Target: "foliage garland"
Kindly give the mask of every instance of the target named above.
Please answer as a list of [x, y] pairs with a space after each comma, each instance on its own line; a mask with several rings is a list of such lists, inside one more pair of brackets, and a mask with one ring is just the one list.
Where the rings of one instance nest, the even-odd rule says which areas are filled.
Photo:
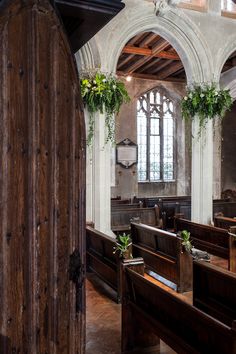
[[122, 104], [130, 102], [130, 98], [125, 87], [124, 83], [120, 81], [114, 76], [110, 74], [105, 74], [99, 71], [94, 72], [88, 72], [83, 76], [80, 81], [81, 85], [81, 92], [84, 103], [88, 110], [89, 114], [89, 126], [87, 140], [87, 145], [91, 145], [93, 140], [94, 132], [95, 120], [94, 116], [96, 112], [105, 113], [105, 125], [107, 129], [107, 133], [106, 137], [105, 144], [109, 142], [109, 141], [114, 144], [115, 142], [115, 119], [114, 114], [118, 113]]
[[201, 135], [202, 130], [205, 129], [207, 122], [213, 118], [217, 117], [221, 120], [224, 118], [226, 111], [230, 109], [232, 105], [233, 101], [231, 96], [228, 90], [221, 90], [217, 88], [215, 83], [205, 83], [201, 85], [193, 84], [192, 87], [187, 88], [186, 96], [182, 99], [181, 104], [181, 109], [183, 118], [188, 121], [193, 120], [196, 115], [199, 120], [199, 130], [198, 135]]

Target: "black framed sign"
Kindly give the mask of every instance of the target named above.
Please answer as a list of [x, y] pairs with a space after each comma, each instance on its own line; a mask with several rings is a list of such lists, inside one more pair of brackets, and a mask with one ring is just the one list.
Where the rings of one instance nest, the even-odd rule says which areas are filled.
[[127, 138], [125, 139], [116, 145], [116, 163], [121, 165], [122, 167], [126, 168], [130, 168], [132, 165], [137, 164], [138, 158], [138, 148], [137, 144], [133, 143], [130, 139]]

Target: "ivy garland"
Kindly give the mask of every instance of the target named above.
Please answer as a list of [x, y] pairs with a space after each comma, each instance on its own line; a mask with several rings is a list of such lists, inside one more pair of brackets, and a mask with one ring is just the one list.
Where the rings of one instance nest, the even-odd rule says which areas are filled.
[[206, 84], [198, 85], [194, 84], [193, 86], [188, 88], [187, 91], [186, 96], [182, 99], [181, 104], [182, 115], [185, 120], [193, 120], [196, 115], [199, 120], [199, 137], [203, 129], [205, 129], [207, 122], [211, 119], [217, 117], [221, 120], [224, 118], [226, 111], [230, 109], [232, 105], [233, 101], [231, 96], [228, 90], [220, 90], [216, 88], [216, 84], [212, 83], [210, 84]]
[[80, 82], [81, 84], [81, 92], [84, 103], [88, 110], [89, 114], [89, 126], [87, 140], [87, 144], [89, 147], [92, 143], [94, 135], [95, 118], [94, 117], [96, 112], [105, 113], [105, 125], [107, 129], [106, 136], [105, 144], [109, 142], [109, 141], [114, 144], [115, 142], [115, 119], [114, 114], [118, 113], [122, 104], [130, 102], [130, 98], [125, 87], [124, 83], [118, 80], [112, 75], [105, 74], [98, 71], [94, 73], [87, 73], [83, 78], [83, 75]]

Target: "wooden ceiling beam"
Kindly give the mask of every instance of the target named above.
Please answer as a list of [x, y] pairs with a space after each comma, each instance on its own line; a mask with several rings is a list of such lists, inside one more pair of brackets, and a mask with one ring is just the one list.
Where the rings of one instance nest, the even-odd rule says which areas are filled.
[[158, 61], [159, 63], [161, 59], [160, 58], [156, 58], [154, 59], [142, 67], [141, 68], [141, 69], [137, 72], [142, 73], [147, 70], [148, 70], [153, 67], [153, 66], [158, 64]]
[[[146, 74], [142, 73], [132, 73], [132, 77], [137, 78], [151, 80], [155, 80], [160, 81], [159, 78], [157, 75]], [[179, 78], [169, 77], [161, 81], [175, 82], [179, 82], [184, 83], [187, 81], [185, 79]], [[127, 76], [126, 75], [125, 73], [121, 71], [117, 71], [117, 75], [123, 77]]]
[[167, 78], [171, 75], [180, 70], [183, 66], [181, 62], [177, 62], [175, 63], [171, 63], [171, 65], [164, 70], [159, 73], [158, 76], [160, 80], [163, 80]]
[[180, 60], [180, 58], [177, 53], [163, 50], [157, 51], [155, 49], [141, 48], [142, 47], [128, 46], [128, 45], [123, 48], [122, 53], [131, 54], [137, 55], [154, 57], [168, 59], [176, 60]]
[[125, 64], [126, 64], [136, 56], [134, 55], [130, 55], [128, 56], [122, 60], [121, 61], [119, 60], [117, 67], [119, 71]]
[[164, 68], [169, 65], [174, 61], [170, 60], [166, 60], [164, 61], [160, 64], [155, 67], [155, 68], [150, 71], [150, 74], [155, 74], [160, 71], [164, 69]]
[[[156, 34], [152, 32], [150, 32], [148, 36], [142, 41], [139, 43], [139, 47], [144, 47], [149, 45], [155, 38], [159, 38], [160, 37]], [[129, 44], [130, 46], [130, 43]]]

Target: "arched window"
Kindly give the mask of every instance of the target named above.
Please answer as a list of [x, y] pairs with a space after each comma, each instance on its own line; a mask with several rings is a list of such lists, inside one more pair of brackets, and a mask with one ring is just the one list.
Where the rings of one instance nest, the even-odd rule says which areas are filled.
[[138, 182], [144, 182], [173, 181], [175, 177], [174, 168], [174, 134], [175, 130], [174, 109], [173, 101], [161, 90], [157, 89], [153, 89], [152, 91], [146, 93], [139, 98], [137, 104], [137, 130], [138, 152]]

